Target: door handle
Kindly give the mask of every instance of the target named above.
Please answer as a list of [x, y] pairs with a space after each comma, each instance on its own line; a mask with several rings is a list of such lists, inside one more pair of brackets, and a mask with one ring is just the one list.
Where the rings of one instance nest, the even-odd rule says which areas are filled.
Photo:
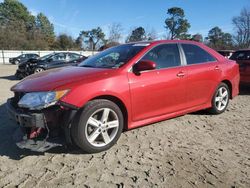
[[214, 70], [220, 70], [219, 66], [215, 66]]
[[181, 73], [180, 71], [177, 75], [177, 77], [184, 77], [185, 75], [185, 73], [181, 71]]

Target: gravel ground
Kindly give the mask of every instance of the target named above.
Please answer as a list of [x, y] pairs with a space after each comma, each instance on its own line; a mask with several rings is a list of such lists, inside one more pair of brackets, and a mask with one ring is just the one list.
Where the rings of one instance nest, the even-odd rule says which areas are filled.
[[13, 142], [11, 136], [17, 127], [13, 122], [8, 119], [4, 106], [6, 99], [13, 95], [9, 90], [11, 86], [18, 82], [13, 77], [16, 67], [15, 65], [0, 65], [0, 162], [0, 187], [111, 187], [223, 187], [250, 187], [250, 87], [241, 88], [241, 94], [231, 102], [227, 111], [220, 115], [212, 116], [203, 112], [190, 114], [129, 131], [123, 133], [120, 139], [116, 145], [108, 151], [92, 155], [90, 154], [83, 154], [79, 151], [60, 148], [46, 153], [33, 153], [18, 149]]

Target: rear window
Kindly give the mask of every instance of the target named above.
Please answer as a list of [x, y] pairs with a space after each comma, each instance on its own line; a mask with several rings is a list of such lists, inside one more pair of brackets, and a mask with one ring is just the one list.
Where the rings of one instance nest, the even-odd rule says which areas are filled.
[[182, 47], [184, 51], [186, 58], [186, 60], [188, 65], [193, 64], [197, 64], [209, 62], [213, 62], [217, 60], [207, 52], [198, 46], [197, 45], [189, 44], [182, 44]]

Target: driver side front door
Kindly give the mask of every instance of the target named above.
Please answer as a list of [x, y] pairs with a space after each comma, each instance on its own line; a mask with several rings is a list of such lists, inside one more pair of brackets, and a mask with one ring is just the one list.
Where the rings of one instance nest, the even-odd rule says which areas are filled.
[[186, 106], [186, 84], [187, 78], [185, 66], [182, 66], [181, 63], [179, 49], [177, 44], [162, 44], [151, 49], [141, 60], [148, 60], [152, 61], [156, 63], [157, 69], [148, 71], [144, 71], [139, 74], [134, 74], [133, 71], [128, 73], [128, 77], [130, 86], [130, 90], [132, 109], [132, 117], [134, 122], [162, 115], [176, 112], [185, 108]]

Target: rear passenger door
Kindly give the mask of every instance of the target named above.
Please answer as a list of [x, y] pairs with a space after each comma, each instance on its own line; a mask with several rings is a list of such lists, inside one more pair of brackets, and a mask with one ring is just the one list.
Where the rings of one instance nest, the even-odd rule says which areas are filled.
[[187, 66], [187, 72], [188, 76], [187, 81], [187, 103], [188, 107], [193, 107], [204, 104], [210, 101], [215, 88], [216, 88], [221, 76], [221, 72], [219, 63], [217, 61], [213, 56], [197, 45], [191, 44], [181, 44], [182, 48], [184, 52]]

